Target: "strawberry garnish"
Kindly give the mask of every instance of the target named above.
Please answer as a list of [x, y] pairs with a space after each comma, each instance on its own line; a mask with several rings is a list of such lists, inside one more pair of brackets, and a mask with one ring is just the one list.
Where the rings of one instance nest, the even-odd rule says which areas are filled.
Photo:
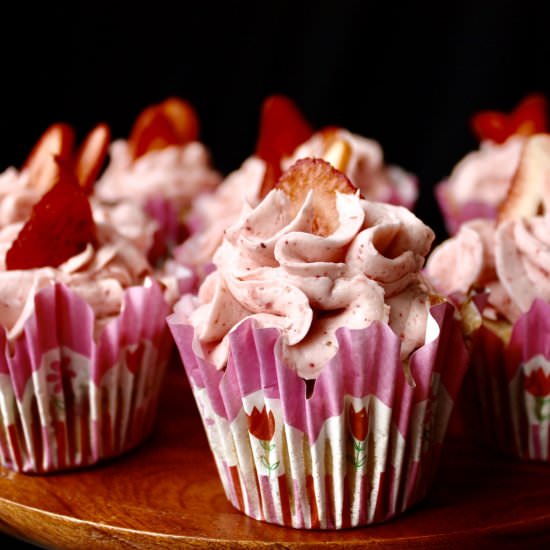
[[550, 134], [538, 134], [528, 138], [523, 149], [518, 167], [508, 190], [507, 195], [499, 207], [498, 218], [499, 222], [507, 220], [533, 216], [538, 214], [543, 207], [547, 211], [550, 201]]
[[351, 146], [348, 141], [334, 137], [328, 141], [323, 155], [323, 159], [331, 164], [335, 168], [343, 172], [346, 170], [351, 156], [352, 150]]
[[110, 130], [107, 125], [102, 123], [96, 126], [87, 136], [74, 157], [73, 163], [76, 177], [80, 184], [86, 194], [91, 194], [94, 184], [106, 158], [110, 141]]
[[545, 132], [547, 131], [547, 102], [545, 97], [539, 94], [533, 94], [528, 96], [509, 114], [490, 110], [480, 112], [472, 117], [471, 124], [476, 137], [481, 141], [486, 140], [490, 140], [497, 143], [503, 143], [511, 136], [515, 134], [527, 136]]
[[6, 268], [10, 270], [39, 268], [47, 266], [56, 267], [85, 249], [88, 243], [95, 244], [95, 227], [89, 202], [76, 177], [66, 164], [56, 158], [59, 174], [59, 178], [57, 182], [33, 208], [30, 218], [22, 229], [6, 255]]
[[54, 182], [59, 176], [58, 166], [53, 157], [57, 157], [63, 161], [69, 161], [72, 154], [74, 142], [74, 130], [69, 126], [62, 123], [56, 123], [51, 126], [44, 132], [31, 151], [24, 164], [23, 169], [29, 171], [29, 182], [36, 188], [43, 191], [50, 189]]
[[281, 174], [281, 160], [286, 156], [290, 156], [298, 146], [312, 137], [313, 131], [296, 106], [289, 98], [281, 95], [274, 95], [267, 98], [263, 103], [261, 112], [259, 136], [256, 149], [256, 155], [266, 162], [266, 171], [260, 196], [264, 196], [274, 185]]
[[148, 106], [136, 119], [129, 138], [129, 142], [134, 160], [151, 151], [162, 149], [174, 145], [184, 145], [197, 139], [199, 132], [199, 121], [194, 109], [190, 104], [178, 98], [170, 98], [159, 104]]
[[313, 232], [319, 235], [325, 236], [333, 233], [338, 228], [338, 222], [336, 218], [336, 192], [345, 193], [354, 193], [356, 190], [346, 175], [336, 169], [329, 163], [322, 159], [306, 158], [299, 160], [284, 173], [277, 184], [277, 188], [283, 191], [290, 199], [292, 210], [291, 214], [295, 216], [303, 204], [309, 191], [313, 191], [313, 209], [314, 213]]

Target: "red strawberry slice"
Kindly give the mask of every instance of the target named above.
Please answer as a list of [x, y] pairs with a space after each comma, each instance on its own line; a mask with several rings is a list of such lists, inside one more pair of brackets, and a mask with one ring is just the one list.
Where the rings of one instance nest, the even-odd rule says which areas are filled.
[[284, 173], [277, 184], [277, 188], [285, 192], [290, 199], [292, 207], [292, 216], [296, 214], [302, 206], [309, 191], [313, 189], [313, 208], [314, 212], [313, 231], [319, 235], [326, 236], [333, 233], [338, 228], [338, 221], [336, 211], [336, 192], [345, 193], [354, 193], [356, 190], [348, 178], [341, 172], [337, 170], [329, 163], [322, 159], [307, 158], [299, 160]]
[[39, 268], [47, 266], [56, 267], [85, 249], [88, 243], [96, 244], [95, 227], [89, 202], [72, 171], [62, 162], [57, 160], [60, 175], [58, 181], [33, 208], [30, 218], [22, 229], [6, 255], [6, 268], [10, 270]]
[[101, 123], [94, 128], [87, 136], [74, 157], [74, 162], [75, 174], [81, 186], [86, 194], [91, 194], [94, 184], [106, 158], [111, 137], [110, 130], [107, 124]]
[[291, 155], [298, 146], [309, 139], [314, 132], [295, 104], [287, 97], [280, 95], [274, 95], [267, 98], [263, 103], [261, 112], [259, 136], [255, 154], [266, 162], [266, 172], [260, 196], [265, 196], [273, 187], [281, 174], [281, 161], [283, 157]]
[[160, 109], [171, 123], [177, 137], [179, 144], [184, 144], [196, 141], [199, 137], [200, 125], [198, 116], [191, 104], [177, 97], [172, 97], [167, 99], [159, 105]]
[[538, 134], [529, 138], [524, 146], [518, 167], [508, 190], [507, 195], [499, 207], [498, 218], [499, 222], [507, 220], [538, 215], [542, 205], [547, 212], [550, 207], [550, 134]]
[[150, 151], [162, 149], [172, 145], [183, 145], [197, 139], [199, 130], [198, 117], [190, 104], [178, 98], [170, 98], [159, 104], [147, 107], [138, 117], [132, 129], [129, 139], [130, 147], [135, 160]]
[[59, 176], [58, 166], [53, 157], [57, 157], [63, 161], [69, 161], [72, 154], [74, 142], [74, 132], [72, 128], [66, 124], [60, 123], [56, 123], [51, 126], [44, 132], [31, 151], [22, 168], [29, 171], [29, 180], [34, 187], [45, 192], [50, 189]]
[[539, 94], [531, 94], [524, 99], [516, 108], [512, 113], [508, 114], [496, 111], [483, 111], [473, 116], [471, 122], [472, 128], [476, 136], [480, 141], [485, 140], [490, 140], [497, 143], [503, 143], [511, 136], [515, 134], [528, 136], [547, 131], [547, 112], [548, 108], [546, 98]]

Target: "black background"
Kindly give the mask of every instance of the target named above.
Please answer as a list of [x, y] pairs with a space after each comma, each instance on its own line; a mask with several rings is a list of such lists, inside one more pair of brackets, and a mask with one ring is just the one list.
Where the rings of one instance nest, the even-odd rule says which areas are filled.
[[541, 1], [415, 2], [330, 1], [311, 2], [289, 1], [223, 2], [199, 1], [174, 3], [148, 2], [143, 9], [134, 4], [85, 3], [71, 6], [47, 5], [3, 8], [0, 38], [2, 81], [0, 88], [0, 169], [22, 163], [34, 142], [48, 125], [59, 120], [73, 124], [81, 137], [98, 121], [110, 122], [114, 137], [126, 136], [139, 110], [176, 93], [194, 103], [202, 122], [201, 138], [210, 149], [215, 165], [225, 173], [236, 168], [254, 150], [261, 100], [273, 92], [284, 93], [293, 98], [315, 128], [334, 123], [381, 142], [388, 162], [399, 164], [418, 176], [422, 187], [416, 212], [442, 236], [441, 221], [433, 199], [432, 186], [450, 172], [456, 161], [478, 145], [469, 128], [469, 116], [481, 109], [511, 110], [528, 92], [538, 91], [550, 96], [550, 25]]
[[21, 163], [42, 131], [56, 120], [71, 123], [81, 137], [98, 121], [110, 122], [114, 137], [127, 136], [136, 115], [147, 105], [177, 94], [194, 103], [202, 122], [201, 140], [210, 148], [215, 165], [225, 173], [236, 168], [254, 149], [261, 101], [270, 93], [284, 93], [294, 99], [313, 126], [340, 125], [381, 142], [388, 162], [399, 164], [419, 177], [421, 192], [416, 212], [443, 237], [442, 223], [433, 198], [433, 187], [466, 152], [478, 146], [468, 126], [469, 116], [481, 109], [511, 110], [528, 92], [539, 91], [550, 97], [550, 22], [543, 8], [545, 2], [508, 1], [446, 2], [335, 1], [306, 2], [294, 1], [216, 2], [198, 0], [175, 3], [149, 1], [141, 9], [136, 2], [127, 4], [92, 2], [62, 6], [51, 3], [12, 5], [0, 8], [0, 169]]

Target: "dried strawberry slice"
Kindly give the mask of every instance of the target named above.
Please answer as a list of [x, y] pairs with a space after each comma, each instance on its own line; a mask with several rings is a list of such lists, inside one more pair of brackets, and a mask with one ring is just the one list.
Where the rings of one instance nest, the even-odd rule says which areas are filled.
[[523, 149], [518, 167], [508, 190], [507, 195], [499, 207], [498, 222], [537, 215], [543, 206], [547, 211], [550, 206], [550, 134], [538, 134], [528, 138]]
[[167, 99], [159, 105], [160, 109], [171, 123], [177, 137], [179, 144], [184, 144], [196, 141], [199, 137], [200, 126], [199, 119], [195, 110], [190, 103], [176, 97], [172, 97]]
[[57, 160], [60, 176], [57, 182], [33, 208], [30, 218], [22, 229], [6, 255], [6, 268], [10, 270], [39, 268], [47, 266], [56, 267], [85, 249], [88, 243], [96, 244], [95, 227], [89, 202], [72, 171], [68, 168], [66, 163]]
[[106, 158], [111, 137], [110, 130], [107, 124], [101, 123], [94, 128], [87, 136], [74, 157], [74, 167], [76, 177], [86, 194], [91, 194], [94, 184]]
[[309, 139], [314, 132], [297, 107], [288, 97], [280, 95], [274, 95], [267, 98], [263, 103], [261, 112], [259, 136], [255, 154], [266, 162], [266, 172], [260, 196], [265, 196], [273, 187], [281, 174], [281, 161], [283, 157], [290, 156], [299, 145]]
[[476, 136], [480, 141], [485, 140], [490, 140], [497, 143], [503, 143], [511, 136], [515, 134], [528, 136], [547, 131], [547, 101], [545, 97], [539, 94], [531, 94], [524, 99], [516, 108], [512, 113], [508, 114], [496, 111], [483, 111], [473, 116], [471, 122], [472, 128]]
[[309, 191], [313, 189], [313, 206], [314, 214], [313, 229], [314, 233], [324, 236], [331, 234], [338, 228], [338, 222], [336, 215], [336, 192], [345, 193], [354, 193], [356, 190], [346, 175], [336, 169], [329, 163], [321, 159], [309, 158], [299, 160], [288, 169], [281, 177], [277, 184], [277, 188], [285, 192], [290, 199], [292, 206], [292, 215], [296, 214], [302, 206]]
[[197, 139], [199, 130], [198, 117], [190, 104], [178, 98], [170, 98], [159, 104], [147, 107], [138, 117], [132, 129], [129, 139], [130, 146], [134, 160], [150, 151], [162, 149], [172, 145], [183, 145]]
[[347, 140], [334, 137], [329, 141], [328, 141], [323, 155], [323, 159], [331, 164], [335, 169], [345, 172], [350, 160], [352, 153], [352, 148]]
[[74, 143], [74, 131], [69, 125], [61, 123], [56, 123], [51, 126], [44, 132], [31, 151], [23, 166], [23, 170], [28, 170], [29, 174], [29, 182], [36, 188], [43, 191], [49, 190], [59, 175], [58, 166], [53, 157], [57, 157], [63, 161], [69, 161], [72, 154]]

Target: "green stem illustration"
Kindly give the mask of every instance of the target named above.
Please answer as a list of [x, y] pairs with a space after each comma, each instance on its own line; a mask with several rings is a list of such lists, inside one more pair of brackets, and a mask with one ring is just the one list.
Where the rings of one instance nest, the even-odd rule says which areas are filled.
[[270, 441], [259, 440], [262, 447], [266, 452], [266, 454], [261, 456], [260, 460], [264, 467], [268, 470], [270, 475], [279, 467], [281, 461], [277, 461], [273, 463], [270, 462], [269, 456], [275, 448], [275, 444], [268, 442]]
[[550, 412], [545, 415], [544, 413], [544, 409], [547, 404], [550, 403], [550, 397], [539, 396], [535, 396], [535, 409], [534, 411], [536, 419], [540, 422], [543, 422], [550, 419]]

